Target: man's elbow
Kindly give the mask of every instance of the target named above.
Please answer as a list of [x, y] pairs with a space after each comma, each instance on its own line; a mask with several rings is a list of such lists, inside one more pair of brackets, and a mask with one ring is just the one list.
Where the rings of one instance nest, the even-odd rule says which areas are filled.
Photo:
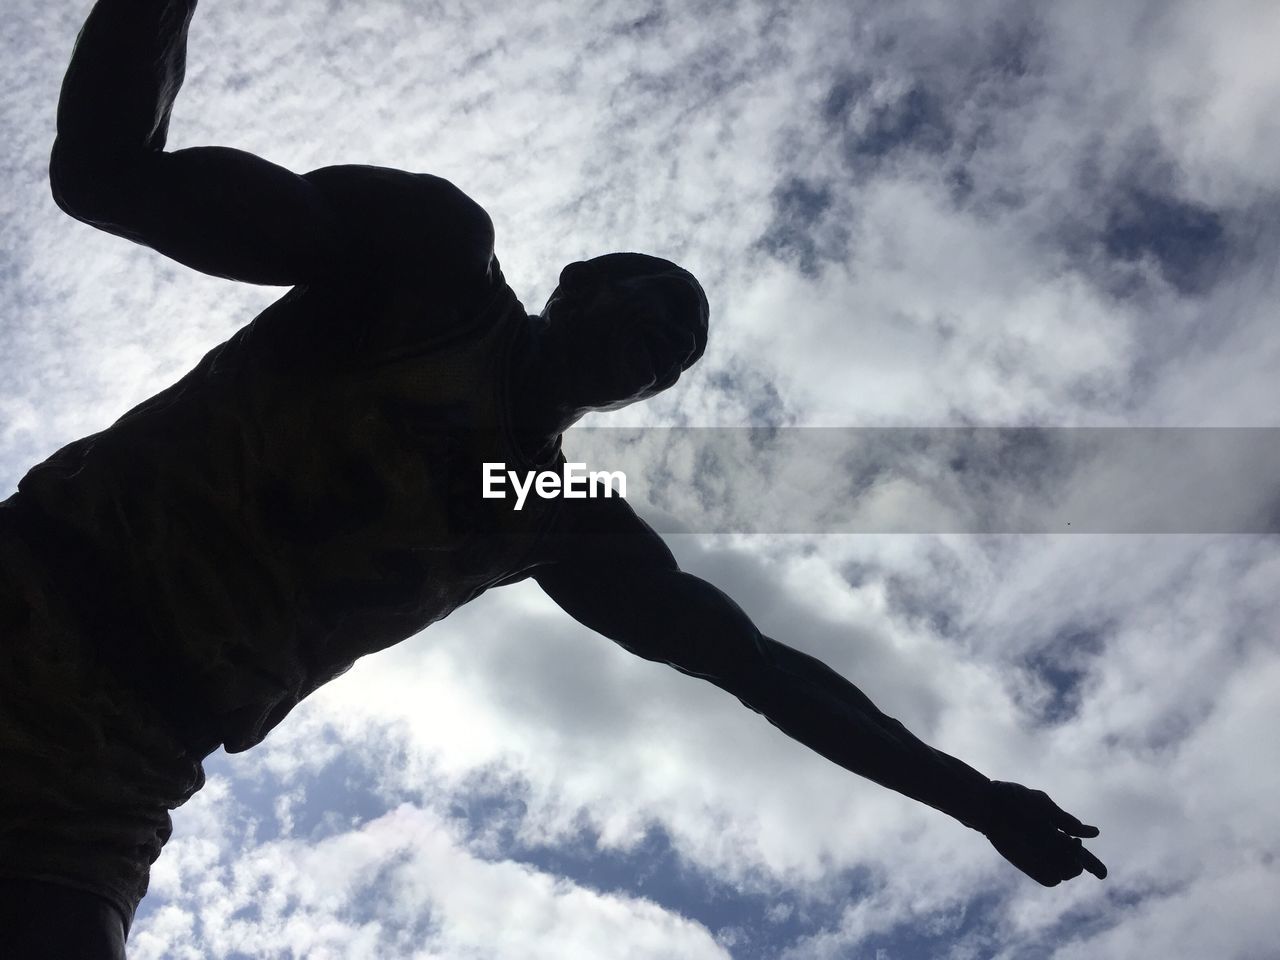
[[87, 186], [84, 182], [86, 178], [68, 154], [69, 152], [63, 140], [59, 138], [54, 141], [49, 164], [49, 184], [54, 202], [64, 212], [74, 217], [81, 204], [81, 200]]
[[762, 636], [750, 619], [731, 601], [687, 620], [684, 630], [677, 631], [677, 647], [667, 661], [682, 672], [703, 678], [737, 695], [754, 687], [767, 672], [770, 666], [763, 655]]
[[91, 156], [69, 145], [63, 137], [55, 139], [51, 154], [49, 170], [49, 180], [52, 197], [57, 206], [71, 217], [90, 224], [109, 222], [119, 207], [125, 191], [126, 173], [125, 166], [116, 160]]

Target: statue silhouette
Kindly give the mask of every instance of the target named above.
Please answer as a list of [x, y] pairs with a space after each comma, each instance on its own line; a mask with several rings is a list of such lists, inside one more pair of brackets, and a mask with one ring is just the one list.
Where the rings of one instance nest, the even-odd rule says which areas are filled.
[[81, 32], [63, 85], [50, 173], [56, 203], [73, 217], [217, 277], [293, 288], [180, 379], [100, 433], [72, 443], [29, 471], [0, 510], [0, 764], [0, 939], [5, 957], [119, 957], [153, 863], [172, 830], [169, 813], [203, 785], [202, 760], [219, 746], [236, 753], [257, 744], [303, 698], [363, 656], [411, 636], [488, 589], [532, 577], [569, 615], [637, 655], [711, 681], [832, 762], [946, 813], [984, 834], [1010, 862], [1044, 885], [1105, 868], [1078, 840], [1098, 835], [1039, 791], [995, 780], [924, 744], [823, 663], [760, 633], [739, 607], [716, 587], [680, 570], [664, 542], [620, 499], [529, 499], [523, 510], [480, 497], [482, 461], [535, 469], [562, 465], [561, 433], [581, 415], [645, 399], [670, 386], [705, 350], [708, 302], [692, 274], [660, 258], [621, 252], [567, 265], [540, 316], [526, 315], [493, 255], [493, 223], [476, 203], [443, 178], [369, 166], [333, 166], [298, 175], [247, 153], [217, 146], [164, 151], [169, 114], [183, 77], [187, 31], [196, 0], [98, 0]]

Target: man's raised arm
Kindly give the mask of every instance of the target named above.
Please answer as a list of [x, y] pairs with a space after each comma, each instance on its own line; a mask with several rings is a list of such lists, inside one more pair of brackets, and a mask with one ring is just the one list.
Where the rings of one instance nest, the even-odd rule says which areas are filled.
[[171, 109], [184, 77], [188, 25], [196, 5], [195, 0], [98, 0], [81, 31], [62, 87], [50, 173], [54, 199], [68, 214], [101, 229], [145, 245], [204, 273], [259, 284], [292, 285], [326, 275], [339, 256], [337, 226], [317, 187], [306, 178], [242, 151], [221, 147], [202, 147], [164, 152]]
[[[1101, 878], [1107, 871], [1075, 838], [1099, 833], [1057, 807], [1045, 794], [1012, 783], [994, 782], [962, 762], [923, 743], [896, 720], [883, 714], [861, 691], [822, 662], [760, 633], [744, 612], [718, 588], [680, 570], [658, 536], [620, 501], [586, 501], [612, 517], [589, 535], [568, 539], [560, 561], [535, 570], [535, 580], [573, 618], [643, 658], [667, 663], [684, 673], [706, 679], [732, 694], [784, 732], [842, 767], [948, 814], [986, 835], [1006, 859], [1041, 883], [1050, 886], [1088, 870]], [[600, 535], [611, 523], [614, 535]]]

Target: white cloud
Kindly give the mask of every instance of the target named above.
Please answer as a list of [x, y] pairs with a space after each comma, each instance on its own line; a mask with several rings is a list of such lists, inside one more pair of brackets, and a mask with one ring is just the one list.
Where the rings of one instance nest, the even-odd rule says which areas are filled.
[[169, 904], [145, 918], [131, 934], [131, 955], [141, 958], [185, 956], [328, 957], [596, 957], [604, 955], [632, 958], [727, 957], [704, 928], [643, 899], [598, 893], [515, 862], [480, 858], [470, 851], [457, 826], [432, 811], [403, 804], [366, 824], [311, 843], [290, 836], [236, 850], [233, 846], [243, 835], [244, 812], [230, 792], [214, 783], [180, 814], [179, 822], [230, 841], [219, 860], [209, 860], [205, 838], [186, 835], [172, 841], [156, 885]]

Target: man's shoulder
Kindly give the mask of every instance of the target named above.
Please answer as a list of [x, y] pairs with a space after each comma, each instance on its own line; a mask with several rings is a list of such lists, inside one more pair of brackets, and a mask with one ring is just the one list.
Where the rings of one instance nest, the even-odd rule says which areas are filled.
[[550, 523], [518, 568], [490, 586], [505, 586], [532, 579], [544, 587], [580, 581], [587, 582], [602, 574], [658, 569], [677, 570], [678, 565], [664, 540], [623, 498], [594, 498], [559, 501]]
[[565, 500], [559, 504], [555, 517], [537, 551], [538, 569], [531, 571], [535, 577], [557, 570], [617, 568], [675, 567], [675, 562], [668, 546], [659, 534], [641, 518], [626, 500], [617, 495]]
[[482, 206], [449, 180], [439, 176], [376, 166], [347, 164], [320, 168], [304, 175], [320, 189], [333, 216], [337, 218], [336, 230], [361, 266], [375, 272], [426, 278], [433, 277], [441, 283], [466, 283], [485, 274], [494, 248], [494, 223]]

